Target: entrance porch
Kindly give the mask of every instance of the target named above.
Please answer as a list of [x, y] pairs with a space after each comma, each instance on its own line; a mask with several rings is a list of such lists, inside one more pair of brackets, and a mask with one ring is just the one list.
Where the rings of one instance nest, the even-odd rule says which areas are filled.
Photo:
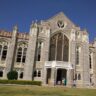
[[73, 79], [73, 69], [71, 64], [67, 62], [59, 61], [49, 61], [45, 63], [44, 72], [44, 78], [45, 78], [43, 82], [46, 84], [51, 85], [64, 85], [64, 80], [66, 80], [66, 86], [71, 86]]

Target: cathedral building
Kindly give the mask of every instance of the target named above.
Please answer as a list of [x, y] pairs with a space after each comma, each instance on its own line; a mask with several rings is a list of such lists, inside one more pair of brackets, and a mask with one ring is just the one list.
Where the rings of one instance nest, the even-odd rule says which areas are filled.
[[12, 32], [8, 32], [3, 30], [0, 30], [0, 79], [7, 79], [7, 73], [12, 70], [16, 70], [18, 73], [18, 80], [29, 80], [42, 81], [43, 86], [44, 85], [59, 85], [63, 83], [62, 80], [65, 79], [67, 84], [66, 86], [71, 86], [73, 82], [74, 78], [76, 81], [76, 85], [79, 87], [85, 87], [89, 86], [96, 85], [96, 40], [94, 40], [94, 42], [90, 44], [89, 41], [89, 35], [87, 31], [86, 30], [82, 30], [64, 15], [65, 14], [61, 12], [47, 20], [42, 21], [38, 22], [34, 22], [31, 24], [29, 33], [21, 33], [17, 30], [19, 29], [15, 25]]

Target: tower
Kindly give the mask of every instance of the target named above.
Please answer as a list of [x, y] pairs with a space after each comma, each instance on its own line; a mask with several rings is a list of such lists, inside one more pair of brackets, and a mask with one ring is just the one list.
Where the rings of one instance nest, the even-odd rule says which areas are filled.
[[4, 73], [4, 78], [8, 77], [7, 76], [7, 73], [13, 69], [14, 63], [15, 54], [16, 48], [17, 37], [18, 27], [16, 26], [14, 26], [11, 40], [8, 47], [8, 52], [6, 60], [6, 67]]
[[33, 78], [32, 79], [33, 75], [33, 71], [35, 56], [36, 46], [37, 40], [37, 36], [38, 32], [37, 23], [35, 23], [31, 25], [30, 28], [29, 37], [28, 46], [26, 58], [26, 62], [24, 66], [24, 80], [32, 80]]

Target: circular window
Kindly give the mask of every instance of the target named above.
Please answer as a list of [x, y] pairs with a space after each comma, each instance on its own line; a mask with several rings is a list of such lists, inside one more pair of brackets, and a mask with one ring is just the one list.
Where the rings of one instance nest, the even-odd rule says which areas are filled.
[[64, 26], [64, 22], [60, 20], [57, 22], [57, 24], [59, 28], [63, 28]]

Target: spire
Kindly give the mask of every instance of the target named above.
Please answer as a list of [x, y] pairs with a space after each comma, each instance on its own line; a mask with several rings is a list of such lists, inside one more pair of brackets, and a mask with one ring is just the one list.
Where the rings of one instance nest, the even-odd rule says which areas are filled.
[[13, 28], [13, 31], [18, 31], [18, 26], [16, 24]]
[[34, 21], [32, 21], [32, 25], [31, 23], [30, 28], [37, 28], [37, 19], [34, 23]]
[[13, 38], [16, 37], [18, 30], [18, 28], [16, 24], [13, 28]]

